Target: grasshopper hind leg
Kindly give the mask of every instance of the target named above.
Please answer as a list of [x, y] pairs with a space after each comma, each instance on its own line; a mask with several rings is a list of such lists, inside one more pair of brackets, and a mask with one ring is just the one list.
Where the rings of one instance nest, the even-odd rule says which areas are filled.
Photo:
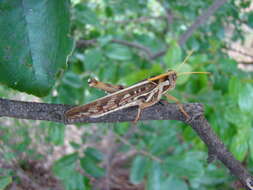
[[89, 86], [92, 87], [106, 91], [108, 93], [112, 93], [116, 92], [125, 88], [123, 85], [115, 85], [107, 83], [102, 82], [97, 80], [93, 78], [90, 78], [88, 81]]
[[175, 97], [171, 95], [165, 94], [164, 94], [167, 98], [173, 101], [175, 101], [179, 108], [179, 109], [187, 119], [191, 119], [190, 118], [189, 114], [185, 111], [182, 105], [179, 100]]

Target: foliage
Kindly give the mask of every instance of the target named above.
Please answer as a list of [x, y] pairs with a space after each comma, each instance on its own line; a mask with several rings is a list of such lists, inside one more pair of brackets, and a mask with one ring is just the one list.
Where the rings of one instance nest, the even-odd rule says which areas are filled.
[[[23, 25], [3, 29], [0, 35], [0, 80], [11, 87], [37, 95], [45, 95], [54, 83], [56, 87], [42, 100], [52, 103], [83, 104], [102, 96], [105, 93], [88, 87], [87, 80], [90, 76], [99, 78], [99, 80], [110, 83], [128, 85], [152, 75], [161, 73], [169, 69], [175, 69], [179, 72], [186, 71], [209, 71], [212, 75], [192, 75], [179, 78], [176, 89], [170, 93], [175, 96], [182, 102], [200, 102], [205, 105], [206, 115], [213, 128], [236, 157], [252, 171], [253, 149], [252, 131], [253, 89], [251, 74], [238, 70], [237, 63], [224, 52], [230, 42], [225, 40], [227, 27], [233, 26], [233, 33], [229, 40], [243, 40], [244, 34], [242, 24], [246, 22], [252, 28], [252, 14], [243, 10], [250, 5], [250, 1], [237, 2], [233, 1], [228, 1], [191, 36], [183, 46], [178, 46], [178, 41], [182, 35], [201, 13], [209, 7], [213, 1], [155, 0], [129, 0], [73, 1], [71, 9], [71, 33], [76, 42], [77, 47], [70, 58], [67, 70], [63, 76], [55, 82], [54, 76], [59, 69], [64, 67], [64, 61], [69, 51], [69, 39], [65, 38], [68, 25], [66, 13], [62, 16], [56, 10], [63, 9], [67, 11], [66, 1], [55, 1], [51, 2], [63, 7], [62, 8], [44, 7], [48, 12], [44, 13], [48, 20], [55, 19], [47, 31], [47, 26], [41, 25], [36, 41], [27, 41], [20, 47], [25, 42], [20, 38], [7, 38], [11, 30], [15, 30], [20, 34], [28, 35]], [[234, 179], [230, 177], [226, 169], [218, 162], [207, 164], [207, 149], [192, 129], [179, 122], [173, 121], [151, 121], [149, 122], [139, 122], [137, 131], [118, 149], [119, 154], [126, 155], [134, 149], [137, 155], [130, 158], [123, 168], [130, 168], [129, 179], [133, 185], [144, 183], [146, 189], [208, 189], [230, 189]], [[100, 124], [93, 126], [83, 124], [77, 127], [86, 131], [81, 135], [81, 142], [70, 142], [74, 152], [63, 156], [53, 164], [52, 171], [62, 182], [66, 189], [91, 189], [93, 179], [97, 182], [105, 177], [108, 173], [105, 163], [112, 147], [127, 133], [133, 129], [129, 123], [118, 123], [114, 125]], [[50, 144], [50, 147], [63, 145], [66, 127], [54, 124], [40, 123], [39, 128], [33, 129], [35, 124], [15, 121], [10, 128], [7, 124], [1, 123], [1, 140], [8, 149], [3, 152], [7, 160], [12, 160], [20, 156], [17, 152], [25, 152], [30, 158], [38, 159], [42, 157], [35, 147], [31, 146], [32, 138], [36, 139], [37, 143]], [[19, 67], [21, 59], [17, 56], [31, 50], [35, 46], [47, 49], [37, 52], [38, 63], [32, 62], [30, 56], [25, 58], [33, 71], [38, 72], [44, 77], [38, 78], [27, 71], [25, 63], [16, 75], [8, 73]], [[13, 11], [11, 16], [4, 13], [4, 18], [0, 17], [0, 29], [11, 21], [16, 22], [16, 16], [22, 13]], [[11, 182], [11, 174], [5, 171], [4, 178], [0, 178], [0, 186]], [[120, 40], [137, 44], [149, 49], [150, 52], [121, 43]], [[108, 139], [111, 133], [115, 134], [109, 140], [114, 140], [111, 146], [103, 147], [100, 142]], [[46, 35], [52, 30], [62, 31], [57, 38], [52, 39]], [[195, 53], [190, 57], [185, 65], [180, 65], [191, 50]], [[13, 55], [7, 60], [4, 52], [8, 46]], [[167, 48], [165, 54], [154, 59], [151, 56]], [[38, 26], [31, 26], [32, 34], [37, 36]], [[11, 7], [4, 7], [9, 4], [3, 1], [0, 5], [0, 11]], [[26, 81], [20, 86], [13, 86], [15, 80]], [[10, 96], [3, 87], [0, 91], [1, 96]], [[16, 142], [11, 141], [13, 133], [21, 138]], [[93, 40], [91, 45], [81, 45], [81, 41]], [[34, 24], [44, 22], [36, 18]], [[39, 80], [34, 83], [30, 83], [34, 77]], [[19, 5], [15, 4], [17, 10], [21, 11]], [[45, 63], [51, 63], [44, 67], [40, 67]], [[78, 173], [77, 168], [83, 171]], [[172, 15], [172, 20], [167, 18]], [[52, 73], [48, 74], [48, 68]]]

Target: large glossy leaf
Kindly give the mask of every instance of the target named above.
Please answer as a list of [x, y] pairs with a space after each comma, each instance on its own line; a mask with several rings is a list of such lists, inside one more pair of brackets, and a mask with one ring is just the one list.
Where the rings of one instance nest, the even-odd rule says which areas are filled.
[[31, 0], [21, 1], [11, 1], [5, 0], [0, 2], [0, 82], [1, 82], [12, 88], [39, 96], [43, 96], [47, 95], [54, 84], [58, 72], [60, 72], [66, 65], [66, 59], [70, 52], [72, 47], [72, 40], [68, 37], [69, 27], [69, 0], [45, 0], [35, 1]]

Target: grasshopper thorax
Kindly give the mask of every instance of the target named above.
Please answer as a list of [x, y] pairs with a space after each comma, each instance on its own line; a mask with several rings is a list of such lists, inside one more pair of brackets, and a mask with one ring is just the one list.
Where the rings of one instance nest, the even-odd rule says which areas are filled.
[[151, 81], [153, 83], [159, 84], [163, 86], [165, 91], [169, 90], [170, 89], [174, 89], [176, 84], [177, 76], [177, 72], [172, 70], [169, 70], [169, 71], [163, 74], [153, 77], [149, 78], [148, 81]]

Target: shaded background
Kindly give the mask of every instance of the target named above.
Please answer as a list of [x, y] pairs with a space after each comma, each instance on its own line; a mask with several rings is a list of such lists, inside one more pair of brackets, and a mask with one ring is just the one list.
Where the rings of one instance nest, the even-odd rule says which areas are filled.
[[[66, 69], [65, 73], [58, 73], [53, 80], [55, 84], [47, 96], [40, 98], [13, 90], [4, 86], [0, 86], [0, 96], [6, 98], [53, 103], [84, 104], [106, 94], [102, 91], [88, 87], [87, 81], [88, 77], [96, 77], [101, 81], [116, 84], [130, 85], [147, 77], [165, 72], [169, 69], [175, 69], [180, 71], [210, 71], [212, 75], [193, 75], [178, 79], [177, 88], [170, 93], [183, 102], [199, 102], [205, 104], [206, 116], [215, 131], [233, 154], [238, 159], [251, 171], [253, 154], [252, 126], [253, 94], [252, 76], [253, 46], [252, 36], [253, 20], [252, 6], [250, 1], [223, 1], [217, 11], [211, 4], [219, 2], [207, 1], [129, 0], [73, 1], [65, 11], [70, 11], [70, 23], [67, 17], [60, 17], [53, 27], [70, 24], [70, 33], [75, 42], [75, 47], [66, 67], [62, 63], [61, 67]], [[207, 149], [192, 129], [179, 122], [173, 121], [161, 121], [139, 122], [137, 128], [129, 123], [64, 125], [47, 122], [31, 121], [2, 118], [0, 122], [0, 140], [1, 152], [0, 189], [11, 189], [15, 188], [26, 189], [74, 189], [148, 189], [153, 190], [178, 189], [182, 190], [193, 189], [239, 189], [240, 185], [219, 161], [207, 165]], [[191, 50], [195, 51], [184, 66], [179, 66]], [[212, 9], [214, 13], [206, 17], [207, 11]], [[61, 52], [67, 52], [70, 48], [66, 46]], [[7, 10], [6, 6], [1, 6], [1, 11]], [[54, 1], [59, 4], [65, 1]]]

